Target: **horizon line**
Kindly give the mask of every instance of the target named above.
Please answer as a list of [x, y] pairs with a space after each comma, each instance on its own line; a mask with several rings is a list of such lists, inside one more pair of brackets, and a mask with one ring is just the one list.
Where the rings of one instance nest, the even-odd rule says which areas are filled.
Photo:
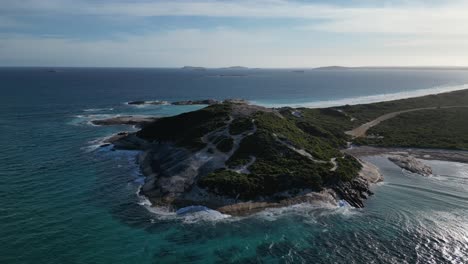
[[444, 65], [436, 66], [369, 66], [348, 66], [334, 65], [311, 67], [264, 67], [234, 66], [221, 66], [217, 67], [195, 66], [191, 65], [175, 66], [111, 66], [52, 66], [44, 65], [36, 66], [32, 65], [28, 66], [16, 66], [0, 65], [0, 68], [46, 68], [50, 69], [67, 68], [93, 68], [100, 69], [98, 68], [106, 69], [104, 68], [113, 69], [172, 69], [195, 68], [204, 69], [208, 70], [213, 69], [234, 69], [239, 68], [244, 70], [263, 69], [269, 69], [273, 70], [276, 69], [293, 70], [300, 69], [304, 70], [325, 69], [373, 69], [399, 69], [397, 68], [406, 69], [468, 69], [468, 65], [466, 66], [442, 66]]

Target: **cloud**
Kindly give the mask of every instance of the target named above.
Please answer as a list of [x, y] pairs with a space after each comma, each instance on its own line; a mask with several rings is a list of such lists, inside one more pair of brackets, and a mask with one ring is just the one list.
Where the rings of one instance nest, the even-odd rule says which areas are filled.
[[19, 10], [25, 12], [41, 13], [53, 12], [63, 14], [78, 14], [117, 17], [191, 16], [208, 17], [261, 18], [298, 19], [313, 20], [314, 22], [300, 28], [308, 30], [343, 33], [413, 34], [464, 35], [468, 35], [466, 27], [468, 23], [468, 1], [451, 1], [437, 5], [420, 2], [390, 2], [386, 5], [376, 6], [361, 6], [357, 7], [281, 0], [227, 1], [204, 0], [200, 1], [159, 1], [155, 2], [145, 1], [136, 2], [130, 1], [116, 1], [52, 0], [34, 0], [16, 1], [11, 0], [2, 4], [2, 9], [9, 10]]
[[[309, 67], [335, 64], [352, 66], [371, 65], [464, 65], [468, 59], [468, 51], [465, 47], [468, 42], [468, 1], [454, 1], [435, 4], [396, 2], [385, 5], [345, 5], [336, 5], [277, 0], [229, 1], [149, 1], [131, 2], [127, 0], [112, 1], [70, 0], [27, 0], [21, 1], [3, 0], [0, 9], [0, 13], [21, 14], [22, 18], [32, 14], [39, 18], [55, 17], [54, 22], [69, 19], [76, 21], [81, 14], [91, 21], [96, 18], [111, 18], [110, 22], [125, 20], [130, 26], [123, 32], [109, 26], [110, 30], [97, 39], [90, 39], [81, 33], [58, 36], [44, 36], [39, 25], [24, 34], [0, 34], [0, 62], [4, 65], [109, 66], [164, 66], [201, 65], [211, 67], [234, 65], [245, 65], [255, 67]], [[215, 22], [204, 23], [198, 28], [182, 28], [176, 25], [169, 30], [157, 27], [131, 32], [131, 28], [139, 28], [141, 21], [154, 16], [182, 16], [248, 18], [264, 19], [268, 22], [276, 18], [274, 25], [258, 27], [253, 23], [249, 28], [230, 25], [228, 20], [206, 20]], [[0, 28], [19, 26], [19, 17], [8, 16], [8, 20], [0, 15]], [[294, 21], [295, 27], [281, 27], [281, 21]]]
[[104, 66], [137, 67], [179, 67], [185, 65], [197, 65], [209, 67], [219, 67], [233, 65], [243, 65], [253, 67], [313, 67], [327, 65], [361, 66], [368, 65], [406, 66], [419, 65], [464, 65], [468, 56], [468, 52], [463, 45], [451, 46], [453, 42], [445, 43], [427, 44], [426, 49], [412, 44], [411, 39], [385, 39], [364, 43], [358, 41], [335, 44], [317, 44], [312, 35], [286, 39], [283, 32], [259, 30], [243, 31], [230, 28], [218, 28], [214, 30], [184, 29], [141, 35], [121, 35], [112, 39], [96, 40], [86, 40], [47, 36], [37, 37], [21, 35], [0, 35], [0, 61], [2, 65], [19, 66]]
[[256, 61], [260, 62], [262, 58], [281, 51], [273, 44], [279, 41], [279, 37], [269, 33], [261, 32], [245, 32], [222, 28], [216, 30], [204, 31], [197, 29], [188, 29], [168, 31], [163, 33], [140, 35], [121, 35], [113, 39], [101, 40], [83, 40], [70, 38], [48, 37], [38, 37], [19, 35], [8, 35], [0, 36], [0, 61], [7, 64], [15, 63], [23, 65], [49, 65], [88, 66], [92, 65], [99, 66], [144, 66], [148, 67], [163, 66], [171, 66], [176, 67], [188, 64], [211, 66], [222, 66], [231, 64], [252, 64]]

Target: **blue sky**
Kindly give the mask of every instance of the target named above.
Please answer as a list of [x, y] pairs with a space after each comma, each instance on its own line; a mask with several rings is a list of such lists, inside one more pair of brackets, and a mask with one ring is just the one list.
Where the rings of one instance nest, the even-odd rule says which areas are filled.
[[468, 1], [455, 0], [451, 1], [365, 0], [304, 1], [272, 0], [231, 1], [202, 0], [184, 1], [180, 0], [166, 1], [92, 0], [0, 0], [0, 66], [101, 66], [124, 67], [176, 67], [191, 65], [214, 67], [241, 65], [252, 67], [313, 67], [329, 65], [360, 66], [468, 66]]

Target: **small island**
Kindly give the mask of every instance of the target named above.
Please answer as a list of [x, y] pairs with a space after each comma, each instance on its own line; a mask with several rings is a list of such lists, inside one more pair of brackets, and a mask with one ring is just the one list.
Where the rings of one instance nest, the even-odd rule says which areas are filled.
[[[156, 206], [168, 206], [177, 209], [194, 205], [201, 205], [227, 214], [236, 215], [250, 214], [266, 208], [284, 206], [299, 203], [325, 203], [337, 205], [346, 203], [354, 207], [364, 207], [364, 200], [372, 195], [371, 184], [381, 181], [382, 177], [377, 168], [361, 158], [371, 154], [388, 155], [395, 164], [409, 171], [426, 176], [431, 175], [431, 169], [417, 159], [445, 159], [450, 160], [454, 157], [463, 162], [468, 161], [466, 134], [468, 121], [460, 117], [468, 116], [468, 90], [372, 104], [315, 109], [286, 107], [275, 109], [253, 105], [241, 100], [228, 100], [211, 104], [203, 109], [174, 116], [161, 118], [147, 124], [138, 132], [124, 134], [110, 141], [116, 149], [140, 149], [139, 163], [146, 180], [140, 191]], [[410, 124], [417, 124], [423, 113], [427, 120], [424, 130]], [[432, 148], [458, 150], [456, 154], [452, 152], [420, 150], [414, 148]], [[440, 121], [457, 125], [447, 130], [438, 129]], [[427, 134], [429, 128], [438, 133]], [[407, 140], [414, 137], [420, 140]]]
[[208, 70], [204, 67], [196, 66], [184, 66], [180, 69], [184, 70], [197, 71], [205, 71]]

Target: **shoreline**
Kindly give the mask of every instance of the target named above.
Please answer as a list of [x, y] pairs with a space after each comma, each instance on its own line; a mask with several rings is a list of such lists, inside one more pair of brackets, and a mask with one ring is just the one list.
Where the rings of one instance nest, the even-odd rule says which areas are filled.
[[427, 160], [435, 160], [452, 162], [467, 163], [468, 165], [468, 151], [459, 150], [441, 149], [408, 148], [400, 147], [383, 147], [361, 146], [355, 146], [344, 150], [344, 152], [359, 158], [360, 157], [374, 156], [391, 155], [407, 155], [412, 156], [418, 159]]
[[249, 101], [253, 104], [271, 108], [291, 107], [292, 108], [321, 108], [338, 107], [348, 105], [354, 105], [369, 104], [393, 101], [396, 100], [408, 99], [432, 95], [436, 95], [464, 90], [468, 90], [468, 83], [457, 85], [438, 86], [413, 90], [397, 92], [395, 93], [384, 93], [372, 95], [365, 95], [353, 97], [349, 97], [332, 100], [325, 100], [297, 103], [271, 103], [254, 100]]

